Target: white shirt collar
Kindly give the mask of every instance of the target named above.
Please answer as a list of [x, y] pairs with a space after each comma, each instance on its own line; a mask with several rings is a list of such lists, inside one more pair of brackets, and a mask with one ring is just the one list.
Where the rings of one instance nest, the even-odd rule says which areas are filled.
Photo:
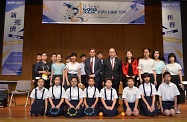
[[54, 88], [60, 88], [60, 85], [56, 86], [58, 85], [54, 85]]
[[173, 64], [169, 63], [170, 67], [171, 66], [176, 64], [176, 62]]
[[37, 90], [41, 91], [45, 88], [43, 86], [41, 90], [39, 90], [39, 87], [36, 87]]
[[171, 85], [171, 81], [168, 85], [165, 81], [164, 83], [165, 85], [170, 87]]
[[112, 88], [112, 87], [109, 89], [108, 89], [105, 87], [106, 90], [111, 90]]
[[134, 85], [132, 89], [128, 86], [126, 87], [130, 90], [133, 90], [135, 88]]
[[149, 83], [145, 83], [144, 81], [144, 85], [146, 85], [150, 86], [150, 81]]
[[91, 89], [96, 88], [94, 86], [90, 87], [92, 86], [88, 86], [88, 89]]
[[90, 60], [95, 60], [95, 57], [90, 57]]
[[77, 90], [78, 89], [77, 85], [76, 87], [71, 87], [72, 90]]

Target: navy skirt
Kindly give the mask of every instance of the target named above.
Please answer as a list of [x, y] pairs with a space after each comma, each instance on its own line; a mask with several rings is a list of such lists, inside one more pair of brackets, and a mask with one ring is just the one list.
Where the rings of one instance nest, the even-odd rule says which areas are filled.
[[41, 99], [35, 99], [33, 104], [31, 106], [31, 112], [30, 110], [31, 114], [31, 115], [35, 114], [33, 115], [39, 115], [43, 116], [45, 111], [45, 100]]
[[177, 96], [177, 104], [180, 104], [185, 102], [185, 91], [184, 90], [180, 88], [179, 83], [180, 85], [180, 79], [178, 75], [172, 75], [171, 83], [172, 81], [177, 87], [180, 93], [181, 94]]
[[174, 109], [174, 101], [162, 101], [162, 104], [163, 110], [167, 110]]
[[[128, 103], [129, 106], [132, 112], [134, 111], [135, 103]], [[127, 108], [124, 102], [123, 105], [124, 112], [126, 112]]]
[[[84, 110], [82, 106], [80, 104], [80, 108], [77, 110], [77, 114], [74, 116], [72, 116], [68, 115], [68, 109], [71, 108], [67, 105], [66, 104], [65, 109], [64, 117], [73, 118], [80, 118], [86, 116], [84, 114]], [[75, 107], [78, 105], [79, 101], [80, 100], [73, 100], [69, 101], [70, 103], [71, 104]]]
[[[63, 103], [60, 107], [60, 112], [56, 115], [58, 116], [62, 116], [64, 112], [64, 107]], [[48, 107], [46, 115], [49, 116], [54, 116], [52, 115], [51, 115], [50, 111], [51, 107], [50, 101], [48, 104]], [[61, 100], [62, 99], [52, 99], [53, 103], [55, 106], [59, 104]]]
[[[141, 98], [139, 103], [140, 111], [140, 115], [145, 116], [158, 116], [158, 112], [159, 114], [158, 109], [158, 108], [156, 104], [154, 105], [155, 109], [153, 112], [150, 112], [147, 107], [143, 100]], [[146, 100], [150, 107], [151, 107], [152, 103], [152, 97], [145, 97]]]
[[[94, 104], [96, 99], [94, 98], [86, 98], [86, 101], [89, 107], [90, 107]], [[99, 114], [99, 108], [98, 104], [97, 104], [94, 109], [94, 113], [90, 116], [98, 116]], [[85, 107], [84, 108], [85, 110]]]
[[[112, 109], [114, 110], [107, 110], [104, 106], [103, 104], [101, 107], [101, 111], [102, 111], [104, 116], [111, 117], [117, 116], [119, 114], [118, 110], [116, 106]], [[106, 105], [108, 106], [112, 106], [113, 101], [111, 100], [105, 100]]]

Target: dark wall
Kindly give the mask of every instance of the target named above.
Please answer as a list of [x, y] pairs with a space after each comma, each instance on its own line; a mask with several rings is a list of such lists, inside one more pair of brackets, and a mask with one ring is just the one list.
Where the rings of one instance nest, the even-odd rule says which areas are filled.
[[184, 80], [187, 80], [187, 47], [186, 49], [187, 41], [187, 1], [183, 1], [182, 3], [181, 1], [181, 16], [182, 20], [181, 18], [182, 22], [182, 31], [183, 45], [183, 56], [184, 60], [183, 58], [184, 66]]

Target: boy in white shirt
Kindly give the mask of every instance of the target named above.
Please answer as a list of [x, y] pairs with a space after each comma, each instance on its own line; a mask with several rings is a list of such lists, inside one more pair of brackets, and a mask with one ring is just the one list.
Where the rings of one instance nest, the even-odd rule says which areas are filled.
[[176, 114], [177, 106], [177, 95], [181, 95], [180, 94], [176, 85], [175, 84], [170, 82], [171, 80], [171, 74], [169, 72], [165, 72], [163, 75], [164, 79], [165, 82], [160, 85], [158, 91], [159, 100], [162, 114], [166, 116], [171, 116], [169, 115], [174, 116]]

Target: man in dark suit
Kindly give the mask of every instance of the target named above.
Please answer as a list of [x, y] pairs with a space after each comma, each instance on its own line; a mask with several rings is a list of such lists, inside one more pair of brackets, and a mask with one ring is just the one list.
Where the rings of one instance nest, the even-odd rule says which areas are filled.
[[112, 86], [117, 92], [118, 94], [119, 92], [119, 87], [120, 83], [122, 80], [122, 63], [120, 59], [118, 58], [116, 58], [116, 52], [114, 48], [110, 48], [109, 51], [109, 58], [106, 58], [103, 62], [102, 75], [103, 73], [103, 81], [107, 78], [112, 78]]
[[86, 59], [85, 62], [85, 70], [87, 77], [87, 82], [89, 78], [94, 78], [95, 82], [96, 89], [97, 87], [100, 91], [101, 88], [101, 84], [102, 84], [100, 81], [100, 76], [101, 68], [102, 66], [101, 61], [100, 59], [95, 57], [96, 53], [95, 49], [91, 48], [89, 52], [90, 58]]

